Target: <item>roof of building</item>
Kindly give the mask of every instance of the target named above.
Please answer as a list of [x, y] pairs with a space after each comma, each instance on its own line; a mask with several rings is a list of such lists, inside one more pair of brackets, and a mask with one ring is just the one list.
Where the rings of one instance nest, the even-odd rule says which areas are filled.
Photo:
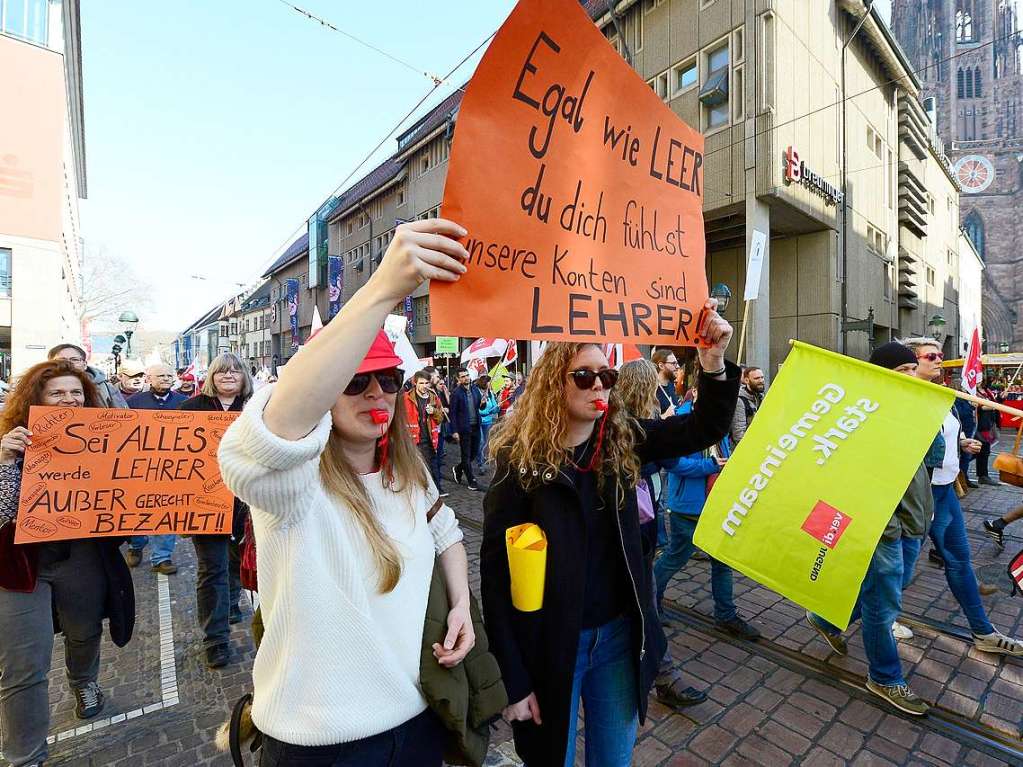
[[184, 330], [183, 334], [187, 333], [196, 329], [200, 329], [218, 319], [224, 307], [224, 303], [219, 303], [212, 308]]
[[271, 292], [271, 283], [267, 281], [253, 292], [245, 301], [240, 309], [244, 312], [259, 308], [263, 306], [269, 305]]
[[293, 262], [300, 256], [308, 251], [308, 231], [296, 239], [268, 269], [261, 276], [264, 278], [268, 277]]
[[427, 135], [446, 121], [449, 115], [459, 108], [463, 95], [463, 90], [456, 90], [405, 131], [397, 136], [398, 151], [402, 152], [405, 148], [416, 141], [418, 137]]
[[400, 175], [406, 164], [404, 160], [399, 160], [392, 156], [387, 159], [340, 195], [334, 211], [327, 220], [332, 220], [356, 203], [379, 189]]

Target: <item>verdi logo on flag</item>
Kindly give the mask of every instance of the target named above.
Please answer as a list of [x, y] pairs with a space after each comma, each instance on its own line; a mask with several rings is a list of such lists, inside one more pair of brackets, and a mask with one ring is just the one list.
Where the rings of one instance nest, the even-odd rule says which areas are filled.
[[699, 521], [694, 542], [707, 553], [842, 628], [847, 625], [864, 576], [879, 539], [951, 407], [954, 395], [950, 390], [800, 342], [795, 343], [738, 448], [715, 483]]

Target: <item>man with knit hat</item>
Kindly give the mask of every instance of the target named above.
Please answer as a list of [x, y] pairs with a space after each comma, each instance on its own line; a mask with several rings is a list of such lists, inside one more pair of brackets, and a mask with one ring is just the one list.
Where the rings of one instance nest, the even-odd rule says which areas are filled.
[[[892, 626], [901, 609], [904, 568], [904, 562], [915, 560], [933, 513], [933, 500], [930, 490], [930, 477], [922, 461], [878, 542], [864, 579], [850, 621], [861, 620], [864, 646], [868, 661], [867, 689], [905, 713], [920, 716], [928, 712], [929, 706], [912, 692], [904, 678]], [[878, 347], [870, 357], [870, 363], [913, 377], [918, 364], [915, 352], [901, 344], [891, 342]], [[838, 655], [847, 655], [847, 645], [839, 629], [808, 610], [805, 618]]]

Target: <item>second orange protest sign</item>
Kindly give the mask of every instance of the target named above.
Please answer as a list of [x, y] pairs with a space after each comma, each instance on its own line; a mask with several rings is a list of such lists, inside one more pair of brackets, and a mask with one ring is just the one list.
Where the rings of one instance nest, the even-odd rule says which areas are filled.
[[492, 43], [474, 75], [459, 110], [441, 214], [465, 226], [470, 271], [456, 284], [434, 282], [431, 286], [432, 332], [440, 334], [564, 340], [695, 345], [707, 291], [702, 211], [704, 143], [702, 135], [683, 123], [619, 56], [575, 0], [521, 0]]
[[222, 534], [231, 532], [233, 497], [221, 479], [217, 457], [221, 437], [238, 413], [43, 407], [31, 407], [29, 423], [33, 443], [25, 453], [15, 543], [30, 543], [92, 537], [170, 534]]

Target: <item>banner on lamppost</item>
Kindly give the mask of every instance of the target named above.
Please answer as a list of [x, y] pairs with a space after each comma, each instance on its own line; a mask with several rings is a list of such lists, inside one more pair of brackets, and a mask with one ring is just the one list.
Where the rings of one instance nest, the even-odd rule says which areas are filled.
[[407, 322], [407, 334], [410, 338], [414, 338], [415, 328], [415, 318], [413, 298], [410, 296], [406, 296], [404, 303], [404, 312]]
[[298, 326], [298, 306], [299, 298], [298, 294], [299, 284], [299, 279], [290, 278], [286, 282], [288, 310], [290, 320], [291, 332], [291, 345], [293, 350], [297, 350], [300, 344]]
[[341, 256], [328, 256], [328, 292], [329, 298], [328, 317], [328, 321], [334, 317], [340, 311], [341, 305], [341, 299], [343, 288], [343, 268]]

